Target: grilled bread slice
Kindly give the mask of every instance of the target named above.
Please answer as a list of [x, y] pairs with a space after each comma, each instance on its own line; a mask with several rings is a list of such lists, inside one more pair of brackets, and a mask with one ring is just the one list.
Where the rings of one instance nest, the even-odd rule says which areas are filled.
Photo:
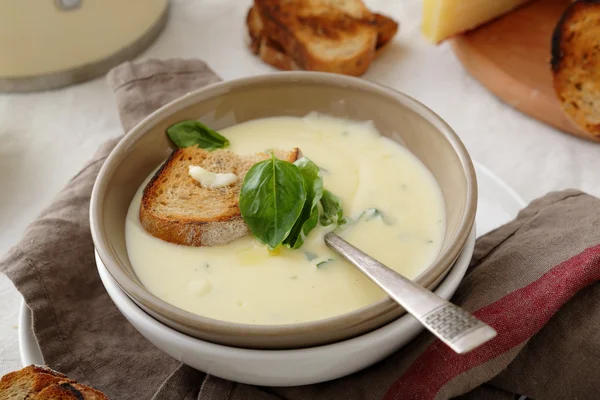
[[376, 50], [378, 51], [391, 41], [396, 34], [398, 30], [398, 23], [392, 19], [386, 16], [377, 13], [373, 13], [373, 18], [367, 22], [377, 27], [378, 34], [376, 46]]
[[48, 386], [38, 393], [32, 396], [27, 398], [27, 400], [108, 400], [106, 396], [101, 392], [88, 386], [76, 383], [63, 382], [56, 385]]
[[246, 25], [248, 33], [250, 40], [250, 47], [254, 54], [258, 54], [258, 52], [264, 29], [264, 25], [260, 16], [256, 9], [252, 6], [249, 10], [247, 14], [246, 21]]
[[579, 0], [570, 4], [556, 26], [552, 40], [552, 66], [554, 87], [557, 95], [567, 115], [585, 132], [594, 140], [600, 140], [600, 46], [597, 41], [600, 36], [600, 0]]
[[266, 37], [262, 37], [257, 43], [258, 48], [257, 51], [258, 56], [266, 63], [278, 69], [286, 71], [301, 70], [301, 69], [291, 57], [285, 53], [282, 47], [277, 43]]
[[6, 374], [0, 381], [0, 398], [14, 400], [25, 399], [41, 391], [46, 387], [64, 382], [70, 382], [67, 377], [48, 368], [31, 365], [20, 370]]
[[281, 70], [296, 70], [300, 69], [294, 61], [286, 54], [284, 49], [278, 44], [264, 35], [264, 25], [259, 14], [254, 7], [251, 7], [247, 13], [246, 23], [250, 40], [250, 49], [256, 54], [265, 62]]
[[[264, 153], [242, 156], [226, 150], [217, 150], [210, 152], [194, 146], [176, 150], [157, 172], [144, 189], [139, 215], [141, 224], [147, 232], [158, 238], [176, 244], [190, 246], [210, 246], [226, 244], [247, 234], [248, 228], [241, 216], [238, 203], [241, 186], [245, 175], [252, 165], [269, 158], [270, 154]], [[214, 173], [234, 173], [239, 178], [237, 182], [229, 186], [211, 189], [203, 187], [188, 175], [188, 168], [194, 164]], [[299, 150], [295, 148], [290, 151], [274, 150], [275, 157], [291, 162], [297, 161]]]
[[264, 25], [264, 35], [274, 42], [278, 43], [284, 51], [301, 69], [337, 73], [360, 76], [367, 70], [375, 55], [378, 33], [377, 27], [364, 21], [372, 19], [371, 14], [360, 0], [288, 0], [284, 1], [274, 0], [255, 0], [254, 5]]
[[[246, 20], [247, 27], [250, 40], [250, 49], [261, 58], [264, 62], [282, 70], [298, 70], [302, 69], [298, 65], [285, 51], [281, 45], [266, 35], [264, 33], [264, 24], [256, 8], [252, 6], [248, 12]], [[372, 13], [365, 19], [361, 20], [361, 22], [375, 26], [378, 32], [376, 45], [375, 49], [376, 53], [384, 47], [396, 35], [398, 28], [398, 24], [393, 20], [380, 14]]]
[[13, 372], [6, 375], [0, 380], [0, 399], [13, 400], [109, 400], [103, 393], [88, 386], [80, 384], [68, 378], [64, 375], [46, 367], [31, 365], [18, 371]]
[[[389, 43], [398, 31], [398, 23], [392, 19], [383, 15], [374, 12], [369, 18], [362, 21], [365, 23], [370, 24], [376, 27], [378, 31], [378, 35], [376, 45], [376, 50], [379, 50]], [[248, 12], [246, 22], [249, 36], [251, 41], [250, 46], [254, 53], [258, 54], [258, 45], [263, 37], [264, 25], [260, 16], [255, 7], [251, 7]], [[267, 43], [279, 51], [284, 51], [279, 44], [270, 39], [269, 39]]]

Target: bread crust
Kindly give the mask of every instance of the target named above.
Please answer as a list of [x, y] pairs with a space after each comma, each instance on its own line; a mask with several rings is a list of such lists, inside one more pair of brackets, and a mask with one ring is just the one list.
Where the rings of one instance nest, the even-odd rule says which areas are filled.
[[552, 36], [552, 42], [551, 67], [555, 92], [562, 105], [564, 111], [579, 128], [593, 140], [600, 140], [600, 75], [600, 45], [596, 42], [600, 32], [600, 0], [581, 0], [570, 3], [558, 22]]
[[[238, 206], [239, 186], [234, 200], [225, 205], [226, 210], [216, 216], [199, 218], [179, 216], [175, 218], [157, 211], [155, 206], [159, 196], [159, 191], [165, 189], [165, 184], [161, 181], [163, 177], [168, 177], [174, 168], [180, 161], [181, 155], [192, 150], [188, 148], [174, 151], [154, 175], [144, 189], [139, 212], [140, 223], [147, 232], [160, 239], [171, 243], [188, 246], [212, 246], [225, 244], [240, 238], [249, 233], [248, 227], [243, 220]], [[280, 152], [276, 153], [278, 157], [293, 163], [298, 157], [299, 149], [295, 148], [285, 153]], [[240, 185], [244, 177], [240, 175]], [[269, 156], [264, 154], [263, 160]], [[205, 151], [201, 149], [194, 149], [200, 151]]]
[[385, 47], [393, 38], [396, 34], [399, 26], [397, 22], [390, 18], [378, 13], [373, 13], [373, 19], [366, 22], [373, 25], [377, 28], [378, 34], [376, 46], [376, 51], [378, 51]]
[[106, 396], [101, 392], [88, 386], [79, 384], [74, 382], [69, 382], [65, 381], [58, 384], [45, 387], [43, 390], [29, 398], [26, 400], [104, 400], [108, 400]]
[[6, 398], [14, 400], [45, 400], [49, 399], [58, 400], [108, 400], [106, 396], [101, 392], [86, 385], [80, 384], [63, 374], [43, 366], [30, 365], [18, 371], [15, 371], [5, 375], [0, 381], [0, 398]]
[[246, 20], [246, 24], [250, 41], [250, 48], [254, 54], [259, 54], [259, 48], [261, 39], [261, 35], [264, 28], [262, 21], [259, 16], [254, 7], [250, 7], [247, 14]]
[[263, 37], [257, 41], [258, 55], [264, 62], [278, 69], [286, 71], [301, 70], [301, 69], [294, 61], [291, 57], [287, 55], [281, 46], [276, 42], [266, 37]]

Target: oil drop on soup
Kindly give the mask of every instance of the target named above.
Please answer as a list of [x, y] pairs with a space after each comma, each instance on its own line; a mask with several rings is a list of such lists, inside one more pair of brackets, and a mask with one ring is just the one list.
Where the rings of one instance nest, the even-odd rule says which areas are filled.
[[[172, 244], [153, 237], [142, 228], [138, 215], [144, 182], [131, 203], [126, 221], [126, 245], [134, 271], [147, 289], [166, 302], [196, 314], [220, 320], [254, 324], [282, 324], [311, 321], [343, 314], [381, 300], [386, 295], [351, 265], [325, 246], [323, 236], [337, 225], [324, 227], [319, 224], [311, 231], [300, 249], [294, 250], [283, 248], [275, 255], [250, 234], [226, 245], [213, 247], [189, 247]], [[220, 131], [230, 142], [230, 150], [239, 154], [251, 154], [273, 148], [286, 149], [297, 147], [322, 169], [324, 187], [341, 198], [345, 216], [348, 221], [339, 231], [341, 236], [370, 255], [409, 278], [414, 278], [436, 258], [441, 246], [445, 229], [444, 203], [441, 192], [432, 175], [420, 161], [403, 147], [379, 134], [372, 124], [349, 121], [316, 114], [302, 118], [279, 117], [250, 121]]]

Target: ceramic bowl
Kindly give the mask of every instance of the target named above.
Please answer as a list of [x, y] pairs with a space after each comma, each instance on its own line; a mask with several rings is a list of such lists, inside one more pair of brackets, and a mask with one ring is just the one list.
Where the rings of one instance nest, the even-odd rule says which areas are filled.
[[[386, 325], [370, 332], [354, 338], [327, 345], [301, 349], [283, 350], [265, 350], [247, 349], [225, 346], [201, 340], [184, 334], [161, 323], [147, 314], [132, 301], [120, 288], [96, 255], [100, 277], [109, 295], [121, 312], [138, 331], [161, 350], [180, 361], [194, 368], [225, 379], [249, 384], [265, 386], [293, 386], [317, 383], [342, 377], [367, 367], [390, 355], [408, 343], [424, 329], [413, 316], [406, 314]], [[447, 276], [434, 292], [447, 300], [453, 296], [467, 269], [474, 249], [475, 235], [473, 231], [459, 257]]]
[[362, 79], [324, 73], [304, 72], [287, 72], [240, 79], [215, 84], [190, 93], [163, 107], [146, 118], [130, 131], [111, 153], [101, 169], [92, 193], [90, 216], [92, 236], [100, 259], [117, 283], [140, 307], [165, 324], [186, 334], [215, 343], [246, 348], [283, 349], [307, 347], [331, 343], [360, 335], [382, 326], [398, 318], [405, 311], [389, 298], [346, 314], [316, 321], [284, 325], [255, 325], [226, 322], [195, 315], [169, 304], [150, 293], [137, 278], [128, 259], [125, 243], [125, 219], [130, 202], [141, 183], [173, 150], [165, 133], [167, 127], [182, 120], [197, 119], [217, 130], [245, 121], [272, 116], [305, 116], [311, 111], [354, 120], [371, 121], [382, 134], [403, 145], [419, 158], [432, 173], [441, 188], [446, 208], [446, 233], [438, 258], [414, 280], [425, 287], [434, 288], [449, 270], [464, 246], [474, 223], [477, 200], [476, 178], [471, 160], [464, 146], [451, 128], [429, 109], [404, 94]]

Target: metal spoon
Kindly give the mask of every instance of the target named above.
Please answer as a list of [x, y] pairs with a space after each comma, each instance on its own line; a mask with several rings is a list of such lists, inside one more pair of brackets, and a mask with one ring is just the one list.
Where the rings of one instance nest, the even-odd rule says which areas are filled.
[[430, 331], [457, 353], [462, 354], [468, 352], [485, 343], [496, 336], [497, 332], [491, 327], [477, 319], [466, 311], [431, 292], [399, 274], [355, 247], [331, 231], [325, 235], [325, 244], [345, 258], [359, 269]]

